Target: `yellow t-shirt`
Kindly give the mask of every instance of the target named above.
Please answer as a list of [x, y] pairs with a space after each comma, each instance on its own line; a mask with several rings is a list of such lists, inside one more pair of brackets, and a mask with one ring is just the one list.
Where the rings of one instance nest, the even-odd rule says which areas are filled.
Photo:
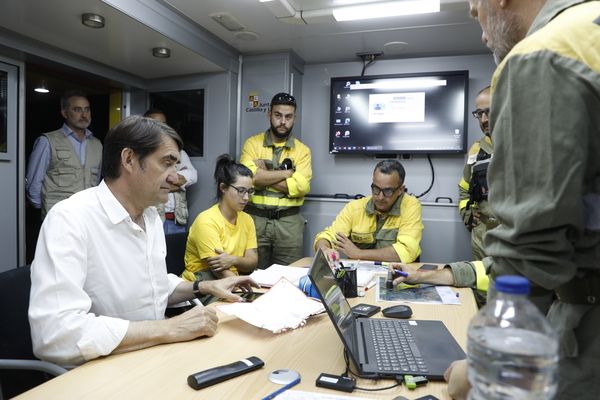
[[[208, 265], [204, 259], [218, 255], [214, 249], [219, 249], [229, 254], [242, 257], [247, 249], [257, 249], [257, 242], [254, 222], [250, 216], [244, 212], [238, 212], [237, 221], [235, 225], [227, 221], [220, 211], [217, 203], [198, 215], [190, 228], [186, 246], [185, 261], [185, 270], [182, 275], [185, 280], [192, 281], [196, 280], [194, 272], [208, 269]], [[237, 268], [233, 265], [230, 270], [237, 274]]]

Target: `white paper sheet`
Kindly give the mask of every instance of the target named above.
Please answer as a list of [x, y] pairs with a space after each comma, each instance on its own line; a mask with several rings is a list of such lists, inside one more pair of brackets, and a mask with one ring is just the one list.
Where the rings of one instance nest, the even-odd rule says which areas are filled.
[[308, 268], [284, 266], [284, 265], [274, 264], [264, 270], [257, 269], [249, 275], [262, 287], [271, 287], [283, 277], [287, 279], [291, 282], [297, 285], [300, 278], [308, 273]]
[[230, 315], [234, 315], [243, 320], [255, 326], [269, 330], [274, 333], [278, 333], [304, 325], [309, 316], [323, 312], [324, 309], [320, 301], [309, 298], [291, 282], [282, 277], [269, 291], [251, 303], [234, 303], [216, 306], [222, 311]]
[[361, 397], [353, 397], [343, 396], [326, 393], [318, 393], [301, 391], [293, 390], [288, 390], [276, 396], [278, 400], [368, 400], [367, 398]]

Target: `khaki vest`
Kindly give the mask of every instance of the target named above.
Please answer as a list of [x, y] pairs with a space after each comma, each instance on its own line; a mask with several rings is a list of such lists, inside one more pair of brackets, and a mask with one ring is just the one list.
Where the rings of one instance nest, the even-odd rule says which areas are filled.
[[82, 167], [71, 143], [64, 134], [63, 129], [44, 134], [50, 143], [51, 158], [48, 170], [44, 178], [42, 188], [42, 205], [41, 209], [43, 218], [53, 205], [77, 192], [97, 185], [98, 179], [101, 172], [99, 167], [102, 159], [102, 143], [94, 136], [87, 138], [85, 163]]
[[[174, 197], [175, 209], [174, 207], [175, 221], [178, 225], [185, 226], [187, 225], [188, 217], [188, 211], [186, 194], [186, 190], [180, 190], [171, 193]], [[165, 222], [165, 204], [160, 204], [156, 206], [156, 207], [162, 221]], [[177, 171], [179, 171], [181, 167], [181, 164], [177, 164]]]
[[[175, 216], [175, 222], [179, 225], [186, 226], [188, 218], [188, 212], [186, 195], [186, 191], [182, 190], [175, 192], [171, 192], [174, 196], [175, 206], [174, 212]], [[164, 223], [165, 217], [165, 204], [157, 205], [157, 210]]]

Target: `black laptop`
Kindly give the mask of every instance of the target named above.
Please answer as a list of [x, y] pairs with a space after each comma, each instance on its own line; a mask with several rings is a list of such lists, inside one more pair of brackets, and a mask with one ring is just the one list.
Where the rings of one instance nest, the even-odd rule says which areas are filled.
[[407, 375], [424, 376], [431, 380], [443, 380], [443, 373], [453, 361], [466, 358], [465, 354], [456, 341], [441, 321], [361, 318], [354, 315], [346, 298], [343, 294], [322, 251], [319, 248], [308, 275], [323, 300], [323, 304], [341, 339], [350, 358], [361, 376], [376, 378], [395, 377], [399, 375]]

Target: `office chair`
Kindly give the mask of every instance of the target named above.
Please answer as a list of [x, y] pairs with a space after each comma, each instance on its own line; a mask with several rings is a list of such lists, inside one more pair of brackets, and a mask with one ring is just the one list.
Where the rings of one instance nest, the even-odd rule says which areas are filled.
[[31, 282], [30, 275], [30, 266], [25, 266], [0, 273], [0, 334], [0, 398], [9, 398], [15, 396], [65, 372], [64, 368], [52, 363], [39, 360], [33, 354], [28, 313]]
[[167, 252], [166, 259], [167, 272], [180, 276], [183, 272], [185, 268], [184, 261], [187, 239], [187, 232], [183, 233], [180, 233], [165, 235]]

